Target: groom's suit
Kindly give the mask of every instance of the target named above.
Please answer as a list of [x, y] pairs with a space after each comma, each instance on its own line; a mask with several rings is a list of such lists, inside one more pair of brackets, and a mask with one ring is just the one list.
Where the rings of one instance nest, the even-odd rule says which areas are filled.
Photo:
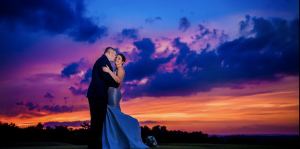
[[102, 144], [100, 140], [100, 138], [102, 134], [103, 122], [104, 122], [107, 110], [108, 94], [108, 89], [109, 87], [113, 87], [118, 88], [120, 84], [116, 82], [110, 75], [110, 74], [103, 71], [102, 67], [107, 65], [110, 69], [112, 71], [112, 67], [108, 59], [105, 55], [102, 55], [95, 63], [93, 67], [92, 73], [92, 77], [91, 82], [88, 89], [87, 96], [89, 102], [91, 119], [91, 133], [89, 141], [90, 141], [88, 147], [91, 148], [102, 148]]

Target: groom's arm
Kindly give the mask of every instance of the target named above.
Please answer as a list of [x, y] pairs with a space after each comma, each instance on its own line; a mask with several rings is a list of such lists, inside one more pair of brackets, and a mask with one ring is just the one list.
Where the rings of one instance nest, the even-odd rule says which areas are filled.
[[107, 66], [105, 65], [110, 65], [108, 60], [108, 62], [106, 62], [103, 58], [100, 62], [100, 64], [99, 64], [97, 69], [98, 69], [99, 76], [107, 83], [109, 84], [107, 85], [117, 88], [119, 87], [119, 83], [115, 81], [109, 73], [103, 71], [102, 67]]

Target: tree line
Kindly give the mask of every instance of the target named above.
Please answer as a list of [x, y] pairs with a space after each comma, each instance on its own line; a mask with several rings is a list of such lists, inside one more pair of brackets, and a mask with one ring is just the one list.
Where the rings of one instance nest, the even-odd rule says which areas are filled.
[[[0, 120], [0, 142], [56, 142], [69, 143], [77, 145], [84, 145], [88, 143], [90, 130], [90, 124], [85, 122], [81, 125], [81, 129], [74, 129], [67, 127], [69, 126], [62, 125], [51, 127], [49, 126], [45, 127], [41, 122], [34, 126], [29, 126], [25, 128], [21, 128], [17, 126], [13, 123], [2, 123]], [[189, 133], [185, 131], [175, 130], [167, 130], [166, 126], [162, 126], [158, 125], [151, 128], [145, 125], [146, 126], [141, 126], [141, 135], [144, 142], [147, 136], [154, 136], [159, 144], [162, 143], [200, 143], [221, 144], [225, 143], [230, 144], [270, 144], [265, 142], [261, 142], [254, 138], [248, 137], [230, 137], [224, 140], [224, 138], [215, 136], [210, 136], [206, 133], [200, 131], [194, 132]], [[291, 141], [291, 139], [284, 142], [283, 140], [271, 141], [271, 145], [272, 144], [278, 144], [284, 145], [299, 144], [299, 134], [298, 136], [298, 140], [296, 136], [296, 141]]]

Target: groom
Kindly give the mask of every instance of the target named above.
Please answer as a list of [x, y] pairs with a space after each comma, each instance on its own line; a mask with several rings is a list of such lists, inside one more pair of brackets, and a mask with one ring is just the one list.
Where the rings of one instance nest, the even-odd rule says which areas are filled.
[[92, 73], [92, 77], [91, 82], [88, 89], [87, 96], [89, 103], [90, 108], [91, 122], [90, 137], [88, 145], [88, 148], [93, 148], [102, 149], [102, 143], [100, 139], [101, 136], [102, 138], [102, 133], [103, 123], [105, 119], [107, 110], [108, 96], [108, 89], [109, 87], [113, 87], [118, 88], [119, 84], [112, 78], [110, 74], [103, 71], [102, 67], [107, 65], [110, 69], [112, 71], [113, 71], [110, 62], [112, 62], [115, 60], [117, 51], [113, 48], [111, 47], [107, 47], [109, 48], [106, 48], [104, 53], [95, 63], [93, 67]]

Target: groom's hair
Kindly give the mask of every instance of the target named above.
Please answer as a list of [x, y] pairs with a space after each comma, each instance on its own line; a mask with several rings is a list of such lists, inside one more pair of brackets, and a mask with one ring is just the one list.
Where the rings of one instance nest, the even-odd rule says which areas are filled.
[[105, 50], [104, 54], [111, 50], [116, 52], [117, 54], [117, 52], [114, 48], [110, 47], [107, 47]]

